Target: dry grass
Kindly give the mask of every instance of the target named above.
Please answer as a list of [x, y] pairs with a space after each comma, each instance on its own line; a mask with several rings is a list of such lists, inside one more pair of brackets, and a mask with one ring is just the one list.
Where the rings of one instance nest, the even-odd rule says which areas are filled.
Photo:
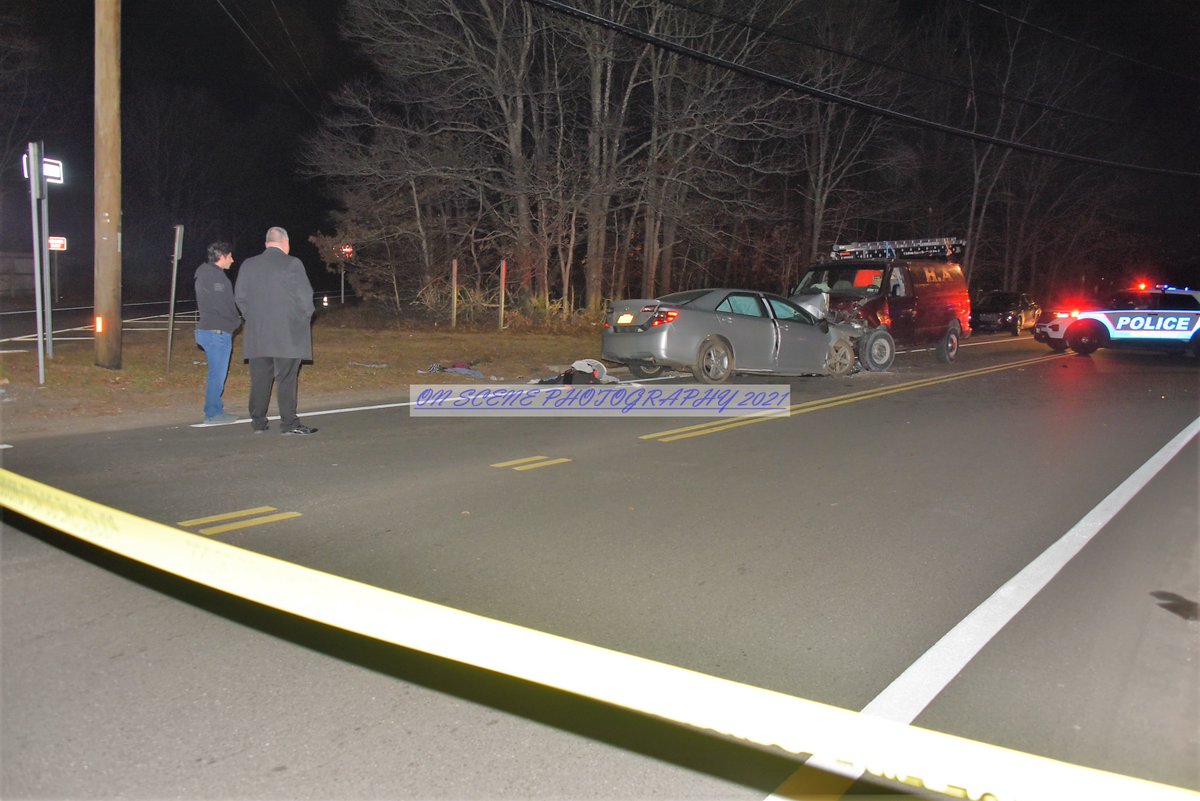
[[[479, 383], [478, 379], [442, 372], [422, 374], [432, 364], [472, 363], [488, 380], [521, 383], [555, 374], [576, 359], [600, 356], [599, 328], [586, 321], [539, 330], [518, 318], [510, 329], [401, 325], [361, 309], [347, 309], [319, 316], [313, 328], [314, 362], [303, 366], [300, 377], [300, 412], [334, 403], [396, 400], [414, 383]], [[121, 370], [96, 367], [93, 340], [54, 342], [54, 358], [46, 360], [44, 385], [39, 386], [35, 343], [22, 343], [25, 352], [0, 354], [0, 436], [9, 439], [26, 435], [120, 428], [157, 422], [195, 422], [201, 418], [206, 368], [203, 351], [196, 346], [191, 325], [176, 324], [170, 367], [167, 371], [167, 332], [126, 332], [123, 336]], [[241, 338], [238, 334], [224, 396], [227, 410], [244, 415], [249, 388], [248, 370], [241, 360]]]

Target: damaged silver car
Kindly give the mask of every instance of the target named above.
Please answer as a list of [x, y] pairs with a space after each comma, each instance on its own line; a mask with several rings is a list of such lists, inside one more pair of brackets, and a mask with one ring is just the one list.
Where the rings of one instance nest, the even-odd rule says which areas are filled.
[[737, 373], [790, 376], [809, 375], [848, 375], [856, 369], [855, 340], [862, 332], [853, 326], [830, 323], [782, 296], [757, 291], [720, 288], [683, 291], [658, 298], [614, 301], [607, 313], [602, 339], [602, 359], [626, 364], [636, 378], [651, 378], [670, 370], [690, 371], [700, 383], [722, 383]]

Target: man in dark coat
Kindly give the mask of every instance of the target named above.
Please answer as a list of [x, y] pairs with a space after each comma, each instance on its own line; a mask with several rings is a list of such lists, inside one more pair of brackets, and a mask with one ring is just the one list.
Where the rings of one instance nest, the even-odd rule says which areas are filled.
[[311, 318], [314, 311], [313, 291], [302, 262], [289, 255], [290, 244], [287, 232], [278, 226], [267, 230], [264, 253], [245, 260], [241, 266], [235, 289], [235, 301], [244, 319], [243, 353], [249, 362], [251, 381], [249, 409], [253, 429], [256, 433], [268, 430], [267, 414], [273, 385], [278, 386], [277, 399], [282, 434], [312, 435], [317, 429], [303, 425], [297, 415], [298, 374], [302, 360], [312, 360]]

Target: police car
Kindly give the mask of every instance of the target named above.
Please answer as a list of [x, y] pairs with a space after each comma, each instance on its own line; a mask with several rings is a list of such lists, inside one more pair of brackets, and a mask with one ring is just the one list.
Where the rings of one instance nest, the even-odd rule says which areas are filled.
[[1046, 311], [1039, 317], [1035, 330], [1035, 339], [1058, 351], [1070, 348], [1079, 354], [1089, 354], [1102, 347], [1124, 347], [1179, 352], [1190, 350], [1200, 354], [1200, 290], [1162, 286], [1151, 289], [1120, 292], [1108, 304], [1092, 310], [1066, 309], [1053, 309]]

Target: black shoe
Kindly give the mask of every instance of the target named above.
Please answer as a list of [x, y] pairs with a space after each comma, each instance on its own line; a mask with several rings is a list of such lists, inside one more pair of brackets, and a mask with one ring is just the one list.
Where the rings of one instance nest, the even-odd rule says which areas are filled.
[[269, 430], [269, 425], [264, 425], [260, 427], [256, 426], [252, 426], [253, 433], [257, 434], [260, 433], [264, 433]]
[[291, 434], [302, 435], [308, 435], [317, 433], [318, 429], [300, 424], [298, 424], [291, 428], [281, 430], [280, 434], [287, 435]]

